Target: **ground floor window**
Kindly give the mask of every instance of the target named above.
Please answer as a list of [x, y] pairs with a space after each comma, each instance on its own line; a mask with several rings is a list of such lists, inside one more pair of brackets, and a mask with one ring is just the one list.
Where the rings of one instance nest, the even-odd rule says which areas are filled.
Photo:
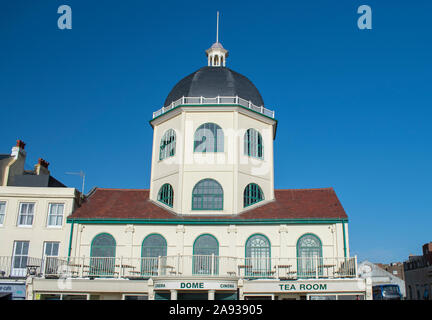
[[40, 294], [38, 298], [40, 299], [38, 300], [61, 300], [61, 294]]
[[86, 294], [70, 294], [52, 293], [46, 293], [42, 294], [36, 294], [36, 300], [88, 300], [88, 295]]
[[216, 291], [215, 296], [215, 300], [236, 300], [238, 299], [237, 292], [233, 292], [217, 293]]
[[259, 296], [246, 296], [245, 294], [244, 299], [247, 300], [272, 300], [272, 296], [265, 295]]
[[124, 300], [148, 300], [148, 295], [124, 295]]
[[205, 291], [201, 292], [178, 292], [177, 295], [177, 300], [208, 300], [208, 291]]
[[171, 296], [170, 292], [169, 291], [165, 292], [167, 291], [161, 291], [159, 292], [155, 292], [154, 300], [170, 300]]
[[356, 294], [331, 294], [329, 295], [311, 295], [309, 296], [309, 300], [364, 300], [364, 295], [362, 294], [354, 295]]
[[337, 296], [337, 300], [364, 300], [364, 295], [362, 294], [358, 295], [339, 295]]
[[314, 295], [309, 297], [309, 300], [336, 300], [336, 295]]

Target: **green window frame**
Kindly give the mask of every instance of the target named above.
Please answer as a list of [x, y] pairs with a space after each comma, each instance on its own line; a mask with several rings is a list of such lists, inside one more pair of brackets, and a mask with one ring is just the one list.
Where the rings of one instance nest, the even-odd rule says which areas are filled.
[[[159, 259], [161, 259], [161, 264], [164, 265], [166, 264], [167, 249], [167, 241], [163, 236], [159, 234], [154, 233], [150, 234], [143, 240], [141, 254], [141, 275], [149, 275], [158, 275]], [[162, 271], [163, 276], [166, 271], [165, 267]]]
[[110, 276], [114, 275], [115, 267], [116, 242], [112, 235], [105, 233], [101, 233], [94, 237], [91, 244], [90, 261], [90, 275], [97, 276]]
[[223, 210], [223, 190], [220, 184], [216, 180], [212, 179], [203, 179], [196, 184], [193, 189], [192, 196], [192, 210]]
[[217, 240], [213, 235], [209, 234], [202, 234], [195, 239], [193, 247], [193, 274], [202, 275], [217, 275], [219, 270], [219, 244]]
[[246, 259], [245, 264], [247, 266], [245, 270], [245, 275], [255, 277], [271, 277], [271, 247], [270, 242], [268, 238], [262, 234], [253, 234], [247, 239], [245, 247], [245, 255]]
[[176, 147], [176, 134], [174, 130], [172, 129], [168, 129], [164, 134], [161, 139], [160, 146], [160, 151], [159, 160], [162, 160], [166, 158], [171, 157], [175, 155]]
[[251, 128], [247, 130], [246, 131], [244, 138], [244, 154], [248, 156], [260, 159], [264, 159], [264, 151], [263, 140], [261, 134], [255, 129]]
[[172, 208], [173, 206], [173, 202], [174, 194], [172, 186], [170, 184], [166, 183], [167, 184], [162, 185], [158, 193], [158, 201], [163, 203], [167, 205]]
[[318, 271], [318, 276], [322, 276], [323, 272], [322, 268], [319, 268], [319, 265], [322, 265], [322, 245], [321, 241], [317, 235], [310, 233], [301, 236], [297, 243], [297, 278], [312, 278], [316, 277]]
[[264, 194], [261, 189], [258, 185], [254, 183], [250, 183], [245, 187], [244, 192], [244, 207], [247, 207], [254, 204], [264, 200]]
[[204, 152], [202, 153], [211, 152], [224, 152], [224, 134], [222, 128], [218, 125], [214, 123], [205, 123], [200, 125], [195, 132], [194, 137], [194, 152]]

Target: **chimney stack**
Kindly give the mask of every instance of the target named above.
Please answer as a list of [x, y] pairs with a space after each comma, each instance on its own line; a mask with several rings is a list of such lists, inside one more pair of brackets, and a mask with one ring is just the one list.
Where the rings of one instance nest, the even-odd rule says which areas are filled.
[[41, 158], [38, 159], [38, 164], [35, 165], [35, 173], [38, 175], [50, 175], [50, 171], [48, 170], [49, 162]]
[[18, 159], [18, 157], [24, 157], [26, 156], [26, 152], [24, 149], [26, 144], [21, 140], [17, 140], [16, 147], [15, 145], [12, 149], [11, 156], [15, 158], [16, 159]]

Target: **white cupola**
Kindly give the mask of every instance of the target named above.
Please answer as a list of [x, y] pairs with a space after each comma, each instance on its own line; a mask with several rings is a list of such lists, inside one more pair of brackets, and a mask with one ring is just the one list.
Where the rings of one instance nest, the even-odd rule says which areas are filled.
[[216, 41], [210, 48], [206, 50], [206, 54], [208, 59], [208, 66], [215, 67], [226, 66], [226, 59], [228, 56], [228, 50], [224, 49], [221, 43], [220, 44], [218, 40], [219, 18], [219, 12], [217, 12], [217, 26], [216, 37]]

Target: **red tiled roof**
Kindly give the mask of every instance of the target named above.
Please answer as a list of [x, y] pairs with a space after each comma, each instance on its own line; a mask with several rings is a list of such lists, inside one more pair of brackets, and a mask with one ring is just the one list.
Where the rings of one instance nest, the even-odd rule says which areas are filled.
[[275, 200], [247, 210], [238, 215], [225, 215], [219, 214], [211, 215], [194, 215], [180, 216], [149, 199], [149, 189], [109, 189], [98, 188], [68, 219], [105, 219], [109, 220], [130, 219], [159, 220], [183, 220], [187, 221], [196, 220], [233, 220], [263, 220], [296, 219], [347, 219], [347, 216], [333, 189], [334, 188], [310, 189], [293, 189], [275, 190]]

